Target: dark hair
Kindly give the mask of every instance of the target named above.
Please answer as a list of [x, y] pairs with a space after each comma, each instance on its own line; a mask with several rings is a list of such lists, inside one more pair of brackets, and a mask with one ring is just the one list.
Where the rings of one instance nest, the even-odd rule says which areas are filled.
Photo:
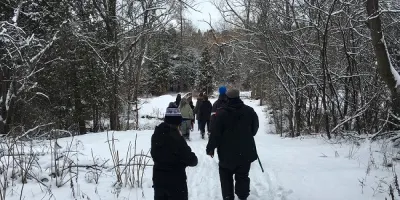
[[205, 93], [205, 95], [203, 95], [203, 99], [204, 101], [208, 101], [208, 97]]
[[200, 94], [199, 92], [199, 97], [202, 97], [204, 95], [202, 91]]

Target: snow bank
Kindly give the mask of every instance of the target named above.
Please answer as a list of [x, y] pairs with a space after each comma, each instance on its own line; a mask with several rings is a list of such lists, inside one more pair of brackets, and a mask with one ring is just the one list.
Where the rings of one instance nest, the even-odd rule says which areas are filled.
[[141, 116], [147, 115], [156, 116], [164, 116], [166, 108], [167, 108], [170, 102], [175, 102], [176, 98], [176, 94], [175, 96], [169, 95], [165, 95], [158, 97], [154, 98], [150, 98], [140, 99], [140, 102], [144, 104], [140, 107], [139, 114]]

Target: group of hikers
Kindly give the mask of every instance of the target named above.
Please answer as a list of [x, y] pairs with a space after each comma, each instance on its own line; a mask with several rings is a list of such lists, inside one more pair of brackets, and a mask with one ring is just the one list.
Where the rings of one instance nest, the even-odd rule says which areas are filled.
[[[209, 135], [208, 142], [205, 153], [213, 159], [216, 148], [219, 160], [219, 174], [223, 200], [235, 200], [235, 193], [240, 200], [246, 200], [250, 194], [250, 181], [249, 174], [251, 163], [255, 161], [258, 157], [254, 137], [258, 131], [259, 125], [258, 117], [254, 109], [244, 104], [240, 97], [240, 92], [236, 89], [230, 89], [227, 91], [226, 87], [222, 86], [219, 89], [219, 98], [212, 106], [206, 94], [200, 94], [195, 107], [191, 102], [191, 98], [183, 98], [179, 97], [176, 102], [171, 102], [166, 110], [164, 121], [156, 127], [151, 139], [151, 155], [154, 161], [153, 174], [154, 200], [188, 200], [188, 194], [187, 179], [185, 168], [189, 166], [194, 168], [198, 163], [198, 158], [188, 145], [185, 139], [188, 139], [194, 123], [194, 116], [196, 114], [201, 135], [204, 139], [205, 129], [206, 124]], [[235, 176], [235, 185], [234, 183], [233, 176]]]
[[[183, 136], [186, 140], [190, 140], [190, 131], [193, 131], [195, 121], [195, 117], [196, 118], [201, 135], [203, 139], [205, 138], [206, 128], [207, 125], [207, 132], [210, 136], [210, 120], [213, 108], [213, 106], [209, 100], [207, 94], [201, 92], [198, 96], [196, 106], [193, 105], [192, 96], [188, 96], [187, 98], [182, 98], [180, 94], [177, 94], [176, 101], [169, 104], [168, 108], [178, 108], [181, 113], [183, 120], [180, 126], [180, 130]], [[226, 88], [224, 87], [219, 88], [223, 94], [226, 92]]]

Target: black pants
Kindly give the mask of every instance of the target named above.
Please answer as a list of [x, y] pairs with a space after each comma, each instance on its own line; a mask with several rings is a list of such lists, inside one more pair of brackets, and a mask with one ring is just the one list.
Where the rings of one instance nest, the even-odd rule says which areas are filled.
[[205, 133], [205, 127], [207, 124], [207, 131], [210, 132], [210, 120], [199, 120], [199, 128], [201, 133]]
[[[231, 167], [225, 167], [220, 165], [219, 170], [221, 186], [223, 199], [226, 200], [234, 200], [234, 190], [239, 199], [245, 199], [249, 196], [250, 192], [250, 181], [249, 174], [251, 163]], [[235, 186], [234, 188], [233, 175], [235, 176]]]
[[160, 188], [154, 187], [154, 200], [188, 200], [188, 192], [187, 185], [184, 185], [184, 186], [172, 188]]

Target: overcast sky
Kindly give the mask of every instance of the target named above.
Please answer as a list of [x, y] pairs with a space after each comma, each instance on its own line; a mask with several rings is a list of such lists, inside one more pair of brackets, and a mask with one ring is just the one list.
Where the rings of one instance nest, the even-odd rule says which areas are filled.
[[219, 12], [211, 2], [209, 2], [213, 0], [195, 0], [194, 4], [194, 8], [201, 12], [197, 12], [191, 9], [186, 13], [186, 15], [193, 23], [198, 28], [203, 31], [207, 30], [210, 28], [208, 24], [204, 22], [201, 20], [210, 21], [210, 18], [209, 13], [211, 16], [211, 20], [213, 24], [220, 20], [221, 16]]

